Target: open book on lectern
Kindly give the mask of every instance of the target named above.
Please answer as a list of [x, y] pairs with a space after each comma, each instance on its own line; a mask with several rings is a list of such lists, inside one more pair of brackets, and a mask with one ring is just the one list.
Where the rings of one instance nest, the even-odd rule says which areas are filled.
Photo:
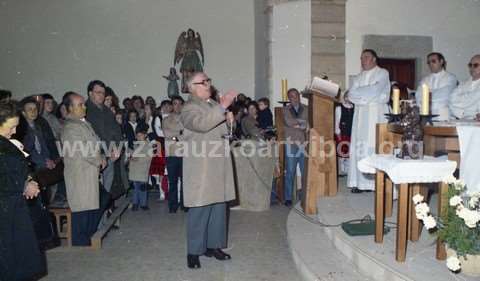
[[314, 77], [310, 85], [307, 89], [308, 90], [315, 92], [317, 92], [325, 96], [332, 97], [330, 98], [336, 99], [339, 95], [340, 86], [337, 84], [331, 81], [317, 77]]

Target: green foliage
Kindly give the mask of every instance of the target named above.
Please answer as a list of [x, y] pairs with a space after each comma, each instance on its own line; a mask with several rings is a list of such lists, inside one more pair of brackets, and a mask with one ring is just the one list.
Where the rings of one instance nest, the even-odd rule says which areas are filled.
[[449, 247], [455, 250], [459, 256], [464, 256], [467, 254], [476, 255], [480, 254], [480, 228], [478, 225], [474, 228], [469, 228], [465, 223], [463, 219], [456, 215], [456, 207], [448, 205], [448, 203], [450, 198], [457, 195], [460, 196], [463, 190], [457, 190], [453, 184], [450, 184], [449, 187], [446, 200], [447, 204], [445, 215], [440, 218], [438, 233], [438, 237], [446, 243], [447, 243]]

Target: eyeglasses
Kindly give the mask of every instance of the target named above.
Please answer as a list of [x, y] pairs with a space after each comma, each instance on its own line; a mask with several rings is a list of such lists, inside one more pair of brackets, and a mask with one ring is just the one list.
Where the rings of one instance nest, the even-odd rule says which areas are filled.
[[206, 85], [211, 84], [212, 80], [210, 78], [206, 78], [208, 79], [205, 79], [199, 82], [193, 82], [192, 84], [196, 85], [200, 85], [201, 84], [205, 86], [208, 86]]
[[468, 63], [468, 68], [478, 68], [480, 65], [480, 63]]

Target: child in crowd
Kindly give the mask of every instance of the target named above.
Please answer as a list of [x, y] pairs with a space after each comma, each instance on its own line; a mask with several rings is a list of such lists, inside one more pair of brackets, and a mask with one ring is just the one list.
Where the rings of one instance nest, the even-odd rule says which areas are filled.
[[153, 145], [147, 139], [147, 135], [148, 127], [141, 123], [135, 129], [136, 140], [133, 151], [130, 157], [129, 170], [129, 179], [134, 188], [132, 200], [132, 211], [137, 211], [139, 207], [143, 210], [148, 210], [147, 185], [151, 160], [153, 152]]
[[270, 103], [268, 98], [260, 98], [258, 101], [258, 109], [259, 107], [258, 115], [257, 119], [259, 128], [264, 130], [273, 128], [273, 115], [269, 107]]
[[133, 144], [135, 140], [135, 136], [136, 128], [138, 124], [138, 114], [136, 110], [129, 110], [127, 114], [127, 121], [124, 126], [124, 130], [128, 144], [129, 149], [133, 149]]
[[123, 140], [126, 140], [125, 127], [123, 125], [124, 123], [123, 118], [125, 113], [123, 109], [119, 109], [115, 114], [115, 119], [118, 125], [121, 127], [122, 137]]
[[166, 176], [166, 163], [164, 141], [164, 134], [162, 128], [162, 123], [165, 118], [173, 111], [173, 107], [170, 100], [163, 100], [160, 105], [157, 109], [155, 113], [156, 117], [153, 119], [153, 131], [155, 138], [157, 144], [155, 153], [151, 164], [150, 173], [153, 187], [158, 183], [159, 191], [159, 201], [163, 200], [168, 198], [168, 181]]

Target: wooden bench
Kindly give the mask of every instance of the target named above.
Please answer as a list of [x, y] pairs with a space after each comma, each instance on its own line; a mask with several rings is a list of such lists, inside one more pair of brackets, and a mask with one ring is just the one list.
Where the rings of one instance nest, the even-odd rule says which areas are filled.
[[91, 249], [96, 250], [100, 249], [102, 245], [102, 240], [113, 226], [119, 226], [120, 222], [121, 216], [128, 207], [130, 203], [129, 198], [123, 198], [117, 201], [117, 206], [118, 206], [115, 210], [107, 220], [103, 226], [97, 230], [91, 238]]
[[[55, 207], [51, 207], [48, 209], [55, 217], [57, 229], [57, 230], [59, 238], [66, 239], [68, 248], [72, 246], [72, 226], [71, 219], [72, 221], [71, 211], [69, 207], [63, 208]], [[64, 226], [63, 228], [62, 220], [62, 218], [65, 218], [66, 222], [65, 228]]]

